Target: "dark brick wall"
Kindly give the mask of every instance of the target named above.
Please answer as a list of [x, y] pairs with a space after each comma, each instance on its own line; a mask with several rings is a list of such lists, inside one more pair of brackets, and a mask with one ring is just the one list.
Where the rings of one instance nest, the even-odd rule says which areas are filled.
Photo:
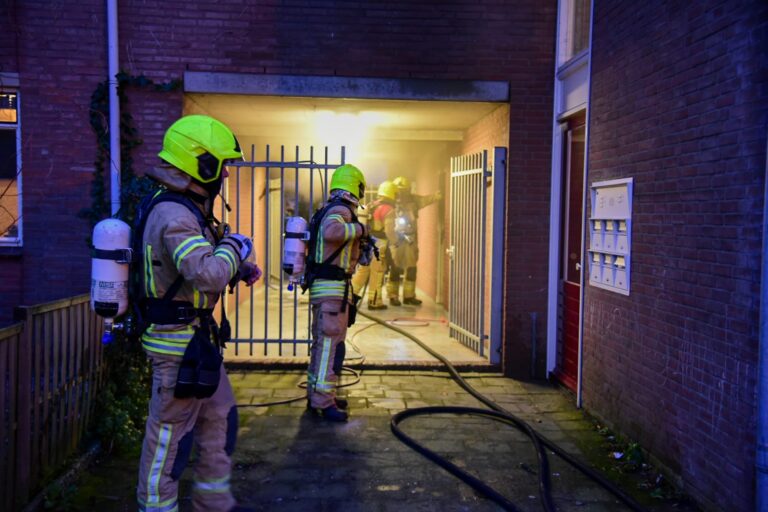
[[13, 308], [19, 305], [21, 301], [22, 265], [20, 256], [14, 256], [0, 255], [0, 278], [1, 288], [3, 291], [0, 295], [0, 328], [13, 322]]
[[[398, 2], [234, 0], [210, 2], [132, 0], [120, 2], [120, 60], [124, 70], [160, 81], [182, 77], [184, 70], [333, 76], [497, 80], [510, 81], [515, 120], [510, 130], [510, 177], [508, 185], [512, 199], [525, 198], [526, 205], [511, 212], [507, 245], [510, 250], [507, 339], [515, 342], [514, 318], [534, 307], [543, 318], [546, 304], [546, 235], [528, 237], [528, 227], [547, 217], [549, 192], [549, 154], [555, 1], [528, 0], [515, 3], [514, 8], [501, 0], [403, 1]], [[89, 202], [88, 192], [95, 147], [88, 121], [89, 95], [106, 74], [105, 2], [89, 0], [72, 8], [71, 2], [23, 1], [16, 8], [20, 26], [22, 88], [27, 104], [37, 106], [25, 116], [25, 173], [33, 183], [25, 192], [25, 262], [24, 301], [33, 302], [88, 291], [88, 259], [83, 245], [88, 229], [74, 214]], [[137, 169], [155, 164], [164, 129], [182, 113], [182, 94], [129, 91], [129, 107], [145, 144], [134, 154]], [[43, 257], [45, 247], [56, 247], [56, 256]]]
[[641, 2], [597, 0], [595, 8], [588, 182], [627, 177], [634, 177], [631, 294], [627, 297], [586, 286], [584, 329], [584, 405], [637, 440], [683, 477], [687, 490], [721, 510], [753, 510], [758, 317], [768, 96], [766, 53], [768, 46], [768, 3], [751, 1]]
[[95, 151], [94, 137], [88, 123], [91, 91], [106, 76], [105, 51], [104, 1], [89, 0], [77, 3], [77, 9], [72, 2], [27, 1], [12, 3], [12, 18], [18, 21], [16, 28], [18, 51], [11, 62], [15, 61], [21, 84], [21, 104], [23, 179], [23, 206], [24, 240], [21, 302], [28, 304], [82, 293], [88, 290], [90, 269], [86, 246], [88, 230], [85, 222], [75, 217], [78, 210], [90, 204], [89, 195]]

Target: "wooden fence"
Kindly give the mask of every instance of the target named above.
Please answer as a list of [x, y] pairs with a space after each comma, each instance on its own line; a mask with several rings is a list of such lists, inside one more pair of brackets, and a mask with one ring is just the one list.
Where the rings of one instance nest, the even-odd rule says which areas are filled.
[[103, 383], [102, 335], [104, 322], [89, 308], [89, 294], [34, 306], [16, 308], [17, 324], [0, 329], [0, 510], [8, 511], [20, 509], [43, 482], [43, 478], [53, 472], [77, 449], [92, 416], [96, 397]]

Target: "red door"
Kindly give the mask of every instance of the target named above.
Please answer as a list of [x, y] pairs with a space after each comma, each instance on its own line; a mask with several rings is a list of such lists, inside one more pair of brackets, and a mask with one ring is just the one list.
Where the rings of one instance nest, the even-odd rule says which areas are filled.
[[564, 385], [575, 391], [578, 372], [578, 348], [582, 246], [581, 242], [585, 136], [585, 115], [581, 113], [567, 121], [563, 141], [563, 178], [561, 231], [559, 280], [558, 321], [558, 357], [554, 374]]

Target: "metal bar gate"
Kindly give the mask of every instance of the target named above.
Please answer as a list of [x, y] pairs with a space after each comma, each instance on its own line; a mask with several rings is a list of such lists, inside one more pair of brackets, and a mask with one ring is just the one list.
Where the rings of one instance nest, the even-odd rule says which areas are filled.
[[[283, 234], [287, 217], [299, 215], [309, 220], [316, 209], [327, 200], [329, 191], [329, 172], [345, 163], [345, 148], [341, 147], [338, 163], [330, 163], [328, 147], [320, 155], [316, 155], [314, 147], [309, 148], [308, 155], [296, 145], [293, 155], [286, 155], [285, 145], [279, 148], [279, 155], [275, 155], [267, 144], [263, 160], [257, 160], [255, 146], [251, 147], [250, 160], [236, 164], [236, 172], [225, 181], [221, 211], [222, 220], [230, 224], [232, 231], [253, 237], [258, 264], [263, 270], [263, 278], [250, 288], [239, 285], [226, 297], [225, 306], [227, 316], [232, 325], [232, 351], [228, 349], [228, 355], [243, 356], [243, 346], [248, 347], [247, 356], [254, 356], [254, 345], [263, 345], [263, 355], [268, 357], [307, 356], [311, 342], [311, 309], [308, 305], [308, 295], [302, 295], [300, 289], [287, 290], [288, 282], [282, 270]], [[319, 156], [322, 162], [314, 160]]]
[[[495, 148], [493, 163], [489, 166], [488, 151], [451, 158], [449, 247], [447, 251], [450, 257], [449, 292], [449, 335], [483, 356], [487, 356], [492, 364], [500, 361], [501, 341], [501, 301], [503, 240], [503, 195], [506, 148]], [[492, 205], [492, 222], [488, 224], [488, 207], [489, 199]], [[487, 260], [488, 253], [492, 255], [491, 262]], [[492, 271], [487, 272], [488, 262]]]

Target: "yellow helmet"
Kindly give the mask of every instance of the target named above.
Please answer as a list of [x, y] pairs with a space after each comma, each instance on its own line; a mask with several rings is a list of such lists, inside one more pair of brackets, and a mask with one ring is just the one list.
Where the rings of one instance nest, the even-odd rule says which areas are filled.
[[401, 189], [405, 189], [410, 190], [411, 186], [411, 182], [408, 178], [401, 176], [397, 176], [393, 181], [394, 185]]
[[365, 178], [362, 172], [356, 166], [349, 164], [344, 164], [336, 169], [332, 177], [330, 185], [330, 190], [338, 189], [347, 191], [359, 199], [363, 199], [366, 186]]
[[211, 117], [203, 115], [190, 115], [181, 118], [172, 124], [165, 133], [162, 151], [157, 155], [162, 159], [203, 184], [211, 183], [221, 178], [222, 166], [228, 161], [243, 158], [239, 144], [233, 132], [221, 122]]
[[377, 192], [378, 196], [390, 199], [394, 201], [398, 192], [397, 187], [392, 181], [386, 180], [379, 185]]

